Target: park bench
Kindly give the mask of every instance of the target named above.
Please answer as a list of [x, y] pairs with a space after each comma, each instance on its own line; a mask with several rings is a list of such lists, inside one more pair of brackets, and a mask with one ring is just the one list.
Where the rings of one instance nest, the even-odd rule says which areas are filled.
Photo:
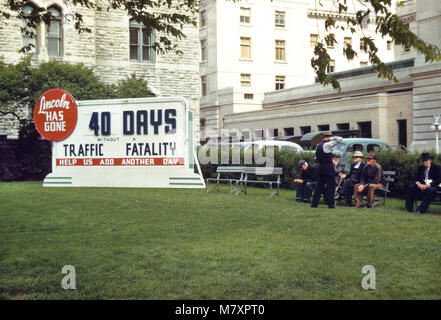
[[377, 188], [375, 191], [375, 196], [379, 196], [380, 197], [375, 197], [374, 200], [372, 207], [373, 208], [379, 204], [383, 204], [381, 205], [386, 206], [386, 198], [388, 193], [389, 195], [390, 191], [390, 183], [394, 183], [396, 171], [384, 171], [383, 173], [386, 184], [383, 188]]
[[[217, 190], [220, 191], [219, 184], [222, 181], [228, 181], [230, 185], [230, 193], [231, 193], [235, 190], [240, 189], [233, 186], [234, 182], [237, 186], [239, 180], [241, 180], [243, 176], [243, 171], [245, 167], [225, 166], [218, 166], [216, 170], [217, 176], [216, 178], [207, 178], [206, 181], [207, 194], [210, 190], [209, 185], [209, 181], [215, 181], [217, 186]], [[239, 177], [235, 178], [223, 178], [221, 177], [225, 174], [235, 174]]]
[[[243, 171], [243, 175], [239, 181], [240, 189], [236, 192], [236, 196], [241, 192], [247, 194], [247, 183], [269, 184], [270, 188], [270, 198], [275, 194], [280, 195], [280, 189], [279, 187], [281, 183], [280, 178], [282, 172], [282, 168], [266, 167], [245, 167]], [[264, 176], [277, 176], [276, 180], [258, 180], [258, 178]], [[277, 192], [273, 190], [273, 184], [275, 184], [277, 188]], [[255, 178], [253, 181], [250, 177]]]

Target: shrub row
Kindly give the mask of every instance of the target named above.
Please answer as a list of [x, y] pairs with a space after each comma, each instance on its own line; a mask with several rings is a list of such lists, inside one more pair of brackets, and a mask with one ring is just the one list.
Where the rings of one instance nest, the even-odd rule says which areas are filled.
[[[407, 185], [416, 179], [416, 173], [418, 165], [422, 164], [421, 159], [421, 153], [412, 153], [401, 150], [396, 150], [392, 151], [385, 151], [377, 153], [378, 160], [377, 161], [382, 167], [384, 171], [396, 171], [395, 181], [391, 186], [391, 195], [397, 197], [403, 197], [405, 193]], [[274, 167], [281, 167], [283, 170], [283, 174], [281, 177], [281, 188], [292, 189], [296, 189], [292, 179], [300, 177], [300, 169], [297, 168], [297, 162], [302, 159], [314, 165], [318, 166], [314, 158], [314, 154], [309, 152], [299, 153], [291, 151], [280, 151], [276, 148], [274, 151]], [[221, 165], [226, 166], [265, 166], [256, 162], [248, 163], [244, 162], [245, 156], [243, 151], [240, 152], [240, 162], [237, 160], [235, 164], [231, 164], [231, 157], [232, 151], [225, 149], [216, 151], [219, 164], [213, 163], [204, 164], [210, 152], [198, 151], [198, 156], [200, 160], [202, 172], [205, 178], [212, 177], [216, 177], [216, 168]], [[434, 163], [441, 164], [441, 154], [436, 154], [433, 150], [429, 153], [434, 157]], [[227, 153], [229, 153], [230, 162], [225, 161]], [[223, 151], [225, 165], [221, 163], [222, 155]], [[234, 173], [229, 177], [234, 178]]]

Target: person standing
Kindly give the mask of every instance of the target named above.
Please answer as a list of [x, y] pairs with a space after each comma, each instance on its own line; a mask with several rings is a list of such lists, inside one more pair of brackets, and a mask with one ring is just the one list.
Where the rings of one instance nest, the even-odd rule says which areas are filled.
[[329, 208], [334, 208], [335, 206], [334, 196], [335, 190], [335, 174], [334, 165], [332, 159], [332, 148], [340, 142], [343, 138], [338, 136], [332, 137], [331, 133], [325, 133], [322, 137], [322, 141], [317, 145], [315, 153], [316, 159], [319, 164], [317, 182], [311, 206], [313, 208], [317, 208], [321, 195], [324, 194], [327, 203]]
[[441, 182], [441, 167], [433, 163], [432, 164], [433, 157], [428, 153], [423, 153], [421, 159], [423, 164], [418, 167], [417, 172], [417, 181], [409, 185], [407, 189], [406, 202], [406, 210], [413, 213], [413, 209], [415, 198], [422, 198], [421, 204], [417, 207], [417, 213], [426, 213], [429, 206], [437, 190], [438, 186]]
[[365, 163], [361, 161], [363, 160], [363, 154], [359, 151], [355, 151], [352, 157], [353, 159], [353, 163], [350, 168], [348, 175], [341, 175], [344, 180], [342, 189], [341, 193], [347, 202], [348, 206], [352, 206], [352, 196], [354, 192], [354, 185], [360, 183], [361, 175], [365, 165]]
[[383, 173], [381, 165], [377, 163], [377, 158], [375, 154], [371, 153], [366, 157], [367, 163], [363, 170], [359, 184], [355, 184], [354, 189], [354, 195], [356, 202], [356, 208], [364, 207], [363, 200], [363, 192], [367, 190], [367, 203], [366, 207], [371, 208], [373, 204], [374, 198], [374, 193], [376, 188], [382, 188], [385, 184]]
[[314, 166], [309, 164], [303, 159], [298, 162], [297, 166], [301, 169], [301, 175], [300, 179], [294, 179], [293, 182], [297, 183], [296, 194], [296, 202], [309, 202], [313, 191], [317, 182], [316, 181], [317, 174], [317, 170]]

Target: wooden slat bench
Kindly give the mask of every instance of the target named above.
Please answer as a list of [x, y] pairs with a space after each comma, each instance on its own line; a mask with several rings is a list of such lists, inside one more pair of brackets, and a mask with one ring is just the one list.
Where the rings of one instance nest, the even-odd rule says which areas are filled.
[[382, 188], [376, 188], [375, 193], [379, 192], [382, 193], [380, 198], [374, 199], [374, 204], [373, 202], [372, 208], [381, 203], [384, 206], [386, 206], [386, 198], [388, 193], [390, 193], [390, 183], [394, 183], [395, 177], [396, 172], [394, 171], [384, 171], [383, 174], [385, 179], [386, 185]]
[[[275, 194], [280, 195], [280, 189], [279, 187], [281, 183], [280, 178], [282, 172], [282, 168], [266, 167], [245, 167], [244, 169], [242, 178], [239, 180], [240, 188], [236, 193], [236, 197], [240, 192], [247, 194], [247, 183], [258, 183], [269, 184], [270, 188], [270, 198]], [[257, 180], [257, 177], [262, 176], [270, 176], [272, 175], [277, 176], [277, 180]], [[277, 185], [277, 191], [273, 191], [273, 184]], [[249, 177], [256, 177], [253, 181]]]
[[[230, 186], [230, 193], [234, 191], [240, 189], [237, 187], [233, 187], [234, 182], [238, 186], [238, 181], [242, 179], [244, 170], [245, 167], [225, 166], [220, 166], [216, 168], [217, 177], [215, 178], [207, 178], [206, 181], [207, 194], [210, 190], [208, 181], [215, 181], [217, 186], [217, 190], [220, 191], [219, 184], [221, 181], [225, 181], [229, 182]], [[237, 175], [237, 178], [222, 178], [223, 173], [224, 174], [229, 174], [233, 173]]]

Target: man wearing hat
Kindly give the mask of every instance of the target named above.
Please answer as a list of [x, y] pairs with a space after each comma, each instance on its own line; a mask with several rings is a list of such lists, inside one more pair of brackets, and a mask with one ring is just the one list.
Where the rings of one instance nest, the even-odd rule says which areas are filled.
[[294, 179], [293, 182], [297, 183], [296, 194], [296, 202], [309, 202], [313, 191], [317, 182], [316, 183], [317, 174], [317, 170], [314, 166], [309, 164], [304, 160], [300, 160], [297, 165], [298, 168], [301, 169], [301, 175], [300, 179]]
[[413, 210], [414, 202], [416, 197], [421, 198], [421, 203], [417, 209], [417, 213], [426, 213], [436, 191], [438, 186], [441, 182], [441, 171], [440, 167], [432, 162], [433, 158], [429, 153], [423, 153], [421, 159], [423, 164], [418, 167], [417, 172], [417, 181], [409, 185], [407, 190], [406, 203], [406, 207], [407, 211], [412, 212]]
[[352, 156], [353, 160], [353, 164], [351, 165], [350, 170], [348, 175], [341, 175], [344, 180], [343, 185], [341, 192], [347, 202], [348, 206], [352, 206], [352, 197], [354, 190], [354, 185], [360, 183], [361, 175], [365, 165], [362, 161], [363, 159], [363, 154], [359, 151], [355, 151]]
[[342, 179], [341, 177], [344, 175], [345, 169], [345, 165], [343, 161], [341, 161], [341, 159], [342, 153], [336, 150], [334, 151], [332, 151], [332, 161], [334, 165], [335, 181], [336, 186], [339, 185]]
[[363, 193], [367, 191], [367, 203], [366, 207], [371, 208], [373, 204], [374, 196], [375, 189], [382, 188], [385, 184], [382, 167], [377, 162], [377, 158], [375, 154], [371, 153], [366, 157], [367, 163], [363, 169], [359, 183], [354, 185], [354, 195], [356, 202], [356, 208], [364, 207], [363, 200]]
[[335, 191], [335, 176], [334, 165], [332, 159], [332, 148], [340, 142], [343, 138], [338, 136], [332, 137], [331, 133], [325, 133], [322, 137], [322, 142], [318, 144], [316, 148], [315, 155], [316, 159], [319, 164], [318, 172], [317, 181], [311, 206], [313, 208], [317, 208], [321, 196], [323, 193], [330, 209], [335, 207], [334, 195]]

